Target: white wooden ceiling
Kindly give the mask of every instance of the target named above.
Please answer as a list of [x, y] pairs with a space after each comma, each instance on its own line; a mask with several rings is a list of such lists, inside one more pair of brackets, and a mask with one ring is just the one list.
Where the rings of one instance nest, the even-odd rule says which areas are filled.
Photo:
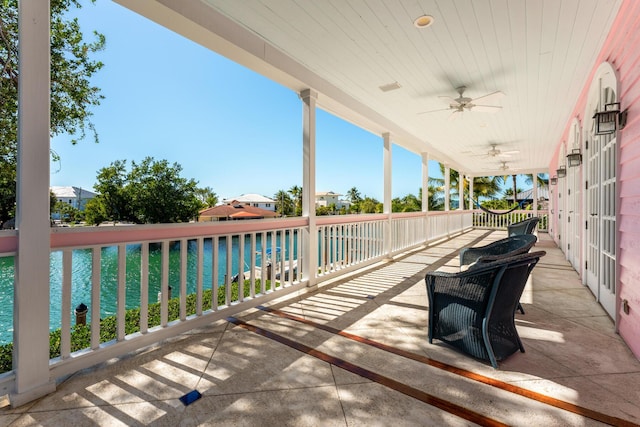
[[[560, 140], [582, 89], [588, 82], [589, 76], [619, 8], [621, 0], [146, 0], [116, 0], [124, 5], [192, 39], [297, 91], [309, 88], [318, 91], [318, 106], [376, 133], [390, 132], [392, 141], [417, 153], [428, 152], [430, 156], [468, 174], [479, 175], [504, 174], [499, 168], [501, 161], [520, 173], [546, 170], [556, 145]], [[499, 90], [505, 94], [496, 104], [503, 108], [495, 113], [466, 111], [449, 121], [451, 111], [425, 112], [449, 107], [439, 96], [457, 97], [456, 87], [467, 86], [465, 96], [475, 98]], [[506, 158], [484, 156], [493, 142], [502, 151], [519, 151]], [[413, 25], [414, 19], [425, 14], [433, 16], [434, 22], [429, 28], [419, 29]], [[400, 88], [385, 92], [379, 87], [397, 82]]]

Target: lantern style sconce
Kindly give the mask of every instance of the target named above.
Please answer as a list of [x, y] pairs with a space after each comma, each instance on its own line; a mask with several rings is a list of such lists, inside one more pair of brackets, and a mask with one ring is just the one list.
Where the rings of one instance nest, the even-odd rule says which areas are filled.
[[595, 135], [604, 135], [613, 133], [619, 129], [623, 129], [626, 124], [627, 118], [627, 110], [620, 112], [620, 103], [610, 103], [604, 105], [604, 111], [596, 112], [593, 117], [595, 120]]
[[559, 167], [556, 171], [557, 178], [564, 178], [566, 175], [566, 168], [563, 164], [562, 166], [559, 166]]
[[556, 185], [558, 181], [558, 180], [557, 176], [552, 176], [554, 177], [550, 178], [550, 184], [552, 185]]
[[582, 156], [580, 150], [581, 149], [573, 149], [571, 153], [566, 156], [567, 158], [567, 162], [569, 167], [573, 167], [580, 166], [582, 162]]

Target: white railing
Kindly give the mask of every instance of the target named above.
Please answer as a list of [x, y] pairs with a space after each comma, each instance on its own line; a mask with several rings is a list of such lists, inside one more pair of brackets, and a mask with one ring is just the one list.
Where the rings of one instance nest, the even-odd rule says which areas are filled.
[[324, 276], [355, 267], [359, 267], [376, 261], [382, 258], [384, 254], [384, 228], [388, 218], [384, 215], [350, 215], [348, 216], [325, 216], [317, 218], [318, 240], [318, 277], [321, 281]]
[[[510, 212], [506, 210], [494, 210], [495, 214], [491, 214], [481, 210], [475, 210], [473, 213], [473, 227], [477, 228], [496, 229], [506, 229], [509, 224], [533, 217], [535, 213], [531, 210], [517, 210]], [[537, 226], [538, 231], [548, 231], [548, 210], [538, 210], [537, 215], [540, 220]]]
[[[111, 358], [123, 355], [148, 345], [182, 333], [306, 287], [309, 283], [302, 269], [305, 253], [303, 235], [308, 229], [308, 221], [305, 217], [270, 220], [104, 227], [51, 228], [50, 290], [52, 313], [50, 320], [51, 329], [59, 340], [59, 355], [51, 360], [49, 366], [52, 378], [58, 378]], [[317, 267], [311, 278], [318, 283], [441, 238], [453, 235], [471, 227], [472, 211], [334, 216], [316, 218], [318, 252]], [[13, 257], [17, 251], [17, 232], [0, 232], [0, 257]], [[0, 395], [13, 388], [14, 372], [0, 374]], [[74, 334], [77, 330], [85, 337], [79, 346]], [[81, 326], [83, 316], [86, 316], [86, 326]]]

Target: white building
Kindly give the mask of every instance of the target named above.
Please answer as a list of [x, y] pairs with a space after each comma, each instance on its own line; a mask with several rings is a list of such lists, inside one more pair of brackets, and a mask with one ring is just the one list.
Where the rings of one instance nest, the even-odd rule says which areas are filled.
[[315, 196], [315, 203], [316, 207], [328, 207], [334, 204], [337, 210], [344, 208], [348, 209], [350, 205], [349, 201], [340, 199], [341, 194], [336, 193], [332, 191], [326, 192], [317, 192]]
[[222, 200], [223, 204], [228, 204], [235, 201], [247, 206], [255, 207], [266, 210], [275, 211], [276, 207], [276, 201], [267, 197], [257, 194], [243, 194], [243, 195]]
[[56, 197], [57, 201], [66, 203], [77, 209], [83, 211], [85, 208], [88, 201], [96, 197], [98, 194], [79, 187], [71, 186], [51, 186], [50, 190]]

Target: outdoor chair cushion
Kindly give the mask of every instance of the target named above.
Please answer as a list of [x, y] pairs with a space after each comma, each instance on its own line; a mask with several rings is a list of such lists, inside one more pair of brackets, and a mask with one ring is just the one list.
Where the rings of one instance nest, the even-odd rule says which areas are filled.
[[451, 273], [436, 271], [426, 273], [425, 280], [429, 303], [428, 339], [431, 344], [434, 338], [449, 344], [474, 357], [490, 361], [494, 369], [498, 367], [497, 362], [506, 358], [518, 350], [524, 353], [524, 348], [516, 330], [514, 317], [516, 307], [530, 273], [540, 258], [545, 255], [544, 251], [516, 255], [480, 265], [465, 272]]

